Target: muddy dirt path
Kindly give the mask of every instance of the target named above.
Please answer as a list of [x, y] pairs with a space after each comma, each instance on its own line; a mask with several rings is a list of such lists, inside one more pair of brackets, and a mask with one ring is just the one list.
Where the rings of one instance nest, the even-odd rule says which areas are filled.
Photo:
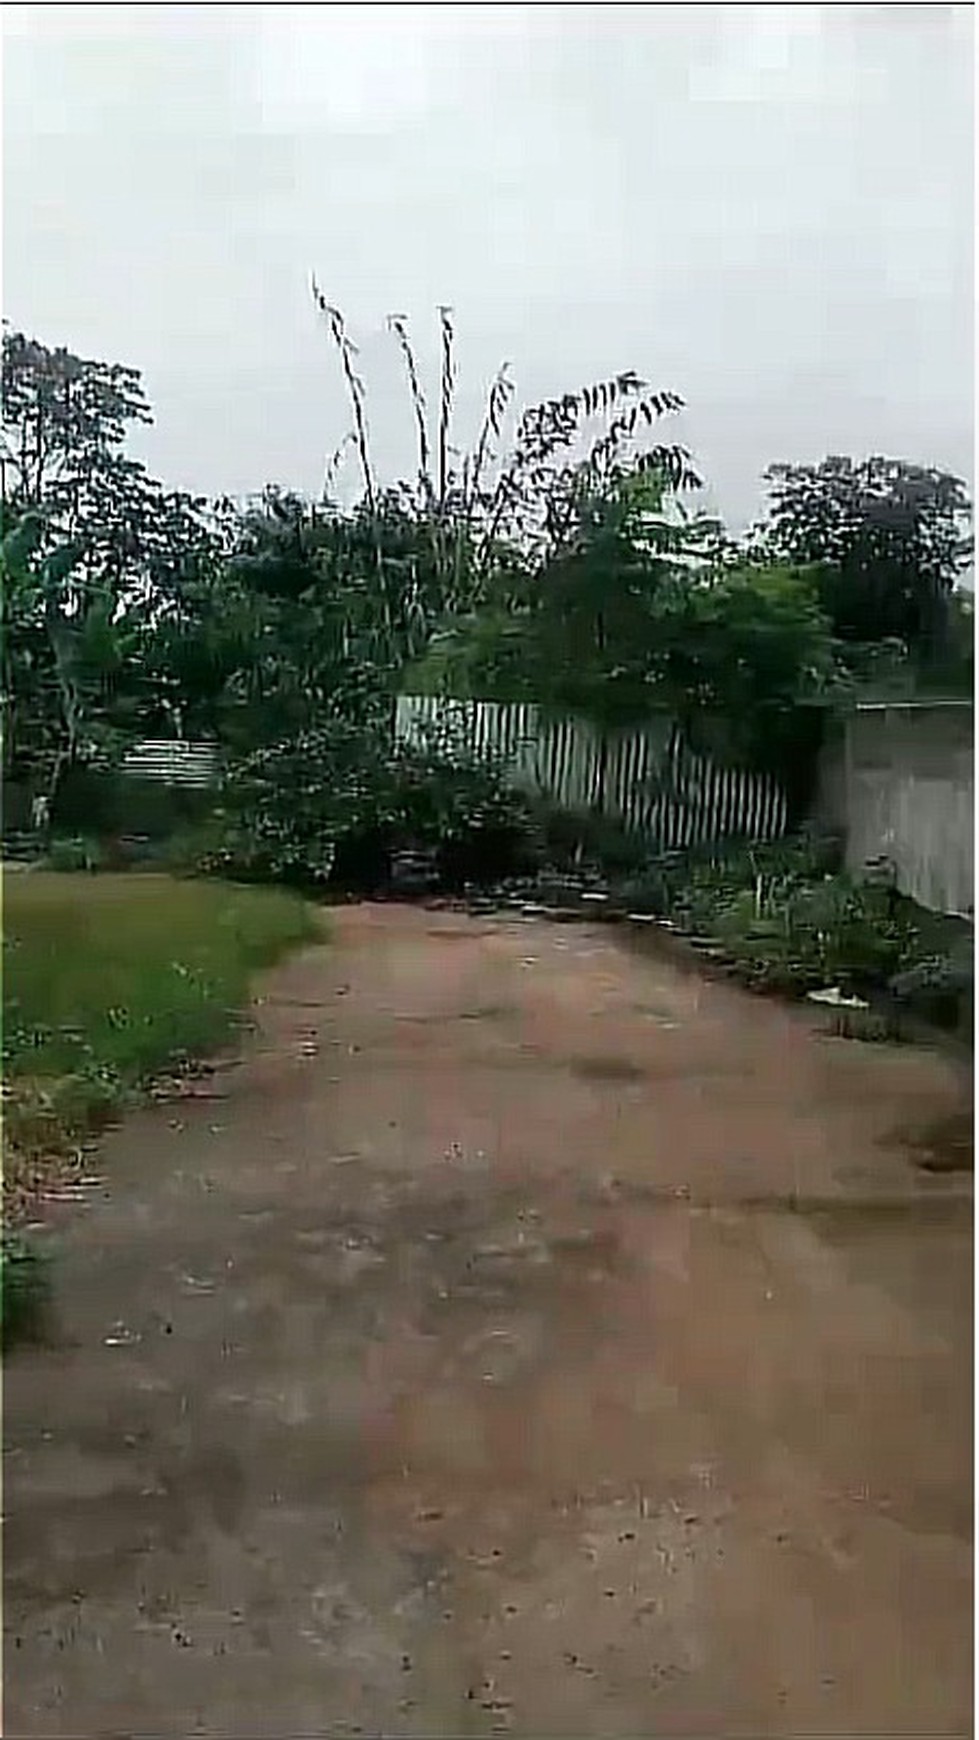
[[6, 1734], [644, 1735], [965, 1734], [971, 1730], [971, 1208], [960, 1178], [922, 1176], [894, 1134], [956, 1111], [964, 1086], [937, 1055], [820, 1038], [805, 1017], [628, 950], [610, 932], [365, 907], [337, 914], [333, 946], [307, 953], [268, 980], [254, 1043], [197, 1098], [143, 1111], [106, 1142], [107, 1195], [57, 1228], [62, 1325], [52, 1345], [14, 1355], [5, 1378]]

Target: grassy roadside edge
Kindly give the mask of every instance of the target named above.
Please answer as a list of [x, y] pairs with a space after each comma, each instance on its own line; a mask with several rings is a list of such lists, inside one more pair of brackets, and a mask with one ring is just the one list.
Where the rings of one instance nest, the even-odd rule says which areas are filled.
[[44, 1197], [82, 1176], [99, 1132], [145, 1098], [154, 1084], [188, 1073], [221, 1048], [239, 1029], [254, 978], [293, 950], [327, 940], [325, 917], [306, 901], [282, 891], [159, 876], [90, 876], [41, 871], [3, 880], [3, 1213], [0, 1231], [0, 1337], [5, 1348], [31, 1335], [50, 1295], [49, 1265], [29, 1229], [43, 1215]]

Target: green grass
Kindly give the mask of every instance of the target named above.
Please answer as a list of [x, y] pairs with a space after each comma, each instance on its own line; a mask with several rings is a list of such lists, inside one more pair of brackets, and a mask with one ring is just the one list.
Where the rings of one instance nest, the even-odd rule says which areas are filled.
[[235, 1014], [247, 1001], [251, 975], [318, 933], [312, 910], [290, 893], [149, 875], [80, 875], [40, 871], [7, 875], [4, 886], [3, 1057], [8, 1144], [40, 1150], [76, 1135], [148, 1078], [180, 1060], [213, 1050], [233, 1029]]
[[0, 1236], [0, 1344], [5, 1349], [16, 1341], [36, 1335], [40, 1329], [50, 1297], [50, 1280], [47, 1260], [30, 1241], [14, 1233], [5, 1233]]

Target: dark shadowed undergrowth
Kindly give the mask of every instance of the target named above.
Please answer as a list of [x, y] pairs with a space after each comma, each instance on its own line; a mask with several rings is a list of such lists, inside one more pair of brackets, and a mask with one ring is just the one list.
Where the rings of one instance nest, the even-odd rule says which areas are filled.
[[30, 1240], [15, 1232], [4, 1232], [0, 1237], [0, 1340], [5, 1349], [13, 1343], [36, 1335], [40, 1329], [50, 1294], [49, 1268], [47, 1259]]

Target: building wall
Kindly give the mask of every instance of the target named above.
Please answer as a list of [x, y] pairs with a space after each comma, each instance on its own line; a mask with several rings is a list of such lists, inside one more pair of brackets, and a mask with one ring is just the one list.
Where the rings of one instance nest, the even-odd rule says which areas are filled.
[[974, 903], [974, 712], [970, 702], [861, 707], [837, 731], [823, 751], [816, 810], [819, 822], [845, 835], [847, 867], [858, 875], [872, 858], [887, 858], [894, 864], [900, 890], [933, 910], [971, 917]]

